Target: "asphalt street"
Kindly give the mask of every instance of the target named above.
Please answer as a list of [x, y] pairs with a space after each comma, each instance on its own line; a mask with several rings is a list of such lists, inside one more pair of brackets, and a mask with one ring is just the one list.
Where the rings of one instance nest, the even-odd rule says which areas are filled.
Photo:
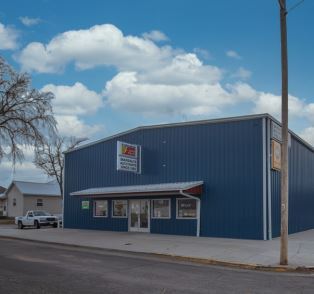
[[111, 251], [80, 249], [76, 247], [56, 246], [24, 241], [4, 239], [0, 238], [0, 293], [82, 293], [86, 294], [93, 293], [179, 293], [294, 293], [314, 293], [314, 276], [309, 274], [299, 274], [252, 271], [180, 262], [163, 258], [152, 257], [148, 255], [115, 252]]

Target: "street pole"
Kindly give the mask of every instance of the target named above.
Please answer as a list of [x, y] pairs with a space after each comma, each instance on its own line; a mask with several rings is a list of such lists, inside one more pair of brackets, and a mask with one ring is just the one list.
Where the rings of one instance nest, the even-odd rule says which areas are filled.
[[280, 7], [280, 16], [281, 38], [281, 58], [282, 80], [282, 107], [281, 111], [282, 121], [282, 136], [281, 159], [281, 228], [280, 251], [280, 265], [288, 265], [288, 185], [289, 181], [288, 176], [288, 68], [287, 45], [287, 34], [286, 17], [287, 13], [286, 4], [286, 0], [278, 0]]

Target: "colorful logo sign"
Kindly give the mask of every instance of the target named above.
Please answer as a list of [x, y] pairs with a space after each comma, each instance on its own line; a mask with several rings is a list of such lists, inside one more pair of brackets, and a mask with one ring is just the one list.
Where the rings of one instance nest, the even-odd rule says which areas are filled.
[[117, 170], [127, 171], [137, 173], [141, 173], [141, 146], [127, 143], [123, 142], [117, 141]]
[[121, 144], [121, 149], [122, 149], [121, 151], [122, 155], [130, 156], [135, 157], [136, 157], [136, 148], [137, 150], [136, 146], [130, 145], [128, 145], [124, 143]]

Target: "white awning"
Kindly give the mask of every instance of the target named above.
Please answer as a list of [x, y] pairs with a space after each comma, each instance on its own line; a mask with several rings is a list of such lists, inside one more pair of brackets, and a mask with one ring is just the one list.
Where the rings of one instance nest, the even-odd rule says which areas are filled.
[[192, 182], [167, 183], [157, 184], [142, 185], [120, 186], [104, 187], [87, 189], [70, 193], [70, 195], [75, 196], [101, 197], [122, 197], [131, 196], [133, 197], [163, 195], [180, 195], [182, 191], [190, 194], [199, 195], [201, 194], [201, 189], [204, 181], [194, 181]]

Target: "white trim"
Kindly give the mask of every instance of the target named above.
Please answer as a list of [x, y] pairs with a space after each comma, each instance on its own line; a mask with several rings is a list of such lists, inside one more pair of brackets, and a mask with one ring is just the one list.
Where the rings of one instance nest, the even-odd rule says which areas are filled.
[[266, 173], [267, 175], [266, 166], [266, 162], [267, 158], [266, 151], [266, 120], [267, 119], [263, 118], [262, 123], [262, 169], [263, 174], [262, 176], [263, 186], [262, 190], [263, 196], [263, 240], [267, 240], [267, 184], [266, 177], [267, 179]]
[[272, 240], [272, 203], [271, 184], [271, 155], [270, 148], [271, 144], [270, 131], [270, 124], [271, 122], [269, 118], [267, 121], [268, 134], [267, 139], [267, 161], [268, 165], [267, 174], [268, 181], [267, 185], [268, 191], [267, 190], [268, 202], [268, 239], [271, 240]]
[[[155, 198], [157, 199], [153, 199], [149, 200], [151, 201], [151, 219], [171, 219], [171, 199], [169, 198]], [[154, 210], [153, 212], [154, 206], [153, 201], [157, 201], [159, 200], [168, 200], [169, 202], [169, 217], [154, 217]]]
[[[191, 198], [192, 197], [187, 197], [185, 198], [176, 198], [176, 219], [192, 220], [198, 219], [197, 212], [198, 211], [197, 206], [197, 199]], [[196, 217], [178, 217], [178, 200], [191, 200], [191, 199], [196, 201]]]
[[[114, 218], [128, 218], [128, 200], [126, 199], [112, 199], [111, 202], [112, 202], [111, 205], [111, 217]], [[116, 201], [125, 201], [126, 203], [126, 216], [114, 216], [114, 202]]]
[[[108, 214], [109, 207], [107, 198], [106, 200], [100, 199], [96, 200], [93, 200], [93, 217], [96, 218], [108, 218], [109, 212]], [[96, 216], [95, 213], [95, 206], [97, 201], [103, 201], [107, 202], [107, 212], [105, 216]]]

